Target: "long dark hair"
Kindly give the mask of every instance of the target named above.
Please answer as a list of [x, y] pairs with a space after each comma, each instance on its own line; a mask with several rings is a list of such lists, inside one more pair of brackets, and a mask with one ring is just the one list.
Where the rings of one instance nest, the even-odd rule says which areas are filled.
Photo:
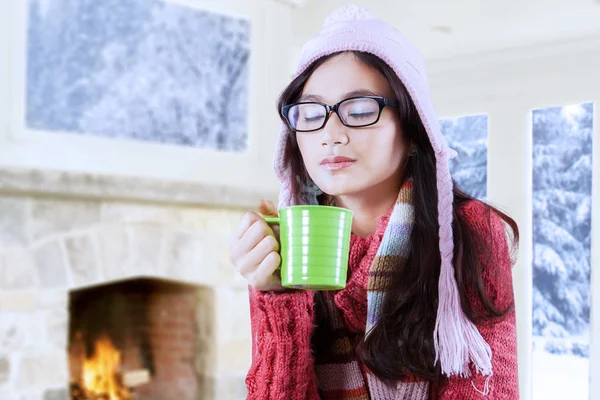
[[[415, 106], [405, 87], [390, 67], [380, 59], [372, 54], [352, 51], [354, 55], [362, 62], [378, 71], [387, 79], [399, 105], [398, 111], [402, 129], [408, 143], [413, 143], [417, 151], [416, 155], [410, 157], [403, 178], [413, 177], [414, 226], [411, 237], [411, 252], [406, 264], [394, 276], [389, 285], [380, 320], [359, 346], [358, 355], [368, 368], [381, 379], [390, 382], [396, 381], [408, 373], [436, 382], [441, 374], [439, 363], [434, 364], [435, 354], [433, 336], [437, 312], [438, 296], [438, 280], [440, 269], [435, 155]], [[502, 318], [514, 308], [513, 304], [504, 309], [497, 308], [486, 292], [483, 283], [483, 268], [478, 253], [474, 251], [485, 240], [459, 213], [460, 208], [469, 201], [480, 201], [469, 196], [454, 182], [454, 214], [453, 231], [455, 242], [454, 261], [455, 273], [463, 311], [470, 320], [479, 325], [487, 324]], [[334, 54], [318, 59], [285, 88], [278, 101], [278, 111], [284, 105], [298, 101], [307, 80], [315, 70]], [[296, 142], [295, 132], [289, 131], [284, 159], [294, 175], [306, 182], [309, 178]], [[499, 210], [486, 204], [486, 212], [494, 212], [510, 227], [514, 243], [518, 243], [519, 231], [515, 221]], [[317, 321], [317, 329], [326, 329], [327, 317], [321, 292], [315, 294]], [[467, 288], [473, 288], [484, 310], [474, 306], [467, 292]], [[293, 193], [299, 193], [299, 184], [296, 179], [291, 179]]]

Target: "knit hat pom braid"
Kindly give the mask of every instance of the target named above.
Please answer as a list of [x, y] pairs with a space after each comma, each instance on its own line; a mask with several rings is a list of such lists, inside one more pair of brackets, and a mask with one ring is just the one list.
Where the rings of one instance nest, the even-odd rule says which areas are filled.
[[347, 6], [339, 8], [333, 12], [326, 18], [322, 27], [321, 32], [323, 32], [331, 28], [335, 27], [336, 24], [340, 23], [344, 23], [349, 21], [368, 20], [375, 20], [376, 18], [365, 8], [353, 5], [347, 5]]

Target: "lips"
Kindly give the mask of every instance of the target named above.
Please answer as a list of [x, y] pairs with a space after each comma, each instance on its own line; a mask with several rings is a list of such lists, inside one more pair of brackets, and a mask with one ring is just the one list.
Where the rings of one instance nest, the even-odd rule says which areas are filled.
[[332, 171], [344, 169], [349, 167], [354, 164], [356, 160], [348, 157], [340, 156], [336, 156], [332, 157], [326, 157], [321, 161], [320, 165], [326, 169]]

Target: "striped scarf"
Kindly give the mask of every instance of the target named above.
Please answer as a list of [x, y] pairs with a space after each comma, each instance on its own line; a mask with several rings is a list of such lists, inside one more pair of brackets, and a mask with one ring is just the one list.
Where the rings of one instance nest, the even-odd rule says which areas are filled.
[[[429, 382], [412, 377], [404, 379], [393, 386], [387, 385], [370, 372], [356, 357], [355, 346], [361, 339], [362, 334], [352, 332], [344, 325], [344, 319], [334, 301], [334, 294], [330, 292], [321, 292], [327, 318], [328, 327], [325, 331], [319, 326], [315, 332], [315, 343], [327, 343], [327, 348], [317, 348], [315, 352], [315, 369], [322, 399], [383, 400], [403, 399], [414, 400], [427, 400], [429, 391]], [[405, 264], [410, 251], [410, 237], [414, 220], [414, 210], [412, 202], [412, 180], [408, 180], [401, 188], [381, 242], [374, 260], [370, 268], [367, 283], [367, 319], [365, 331], [366, 336], [380, 318], [380, 314], [386, 294], [386, 288], [392, 275]]]

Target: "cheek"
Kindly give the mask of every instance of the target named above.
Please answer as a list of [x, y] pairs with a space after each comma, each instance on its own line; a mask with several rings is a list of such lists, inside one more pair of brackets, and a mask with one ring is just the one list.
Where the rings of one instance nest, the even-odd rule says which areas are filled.
[[399, 159], [401, 159], [404, 154], [407, 154], [407, 149], [406, 142], [402, 135], [400, 134], [396, 134], [392, 142], [392, 146], [389, 147], [392, 148], [395, 155], [400, 156]]
[[305, 135], [298, 135], [296, 141], [297, 139], [297, 144], [302, 158], [304, 162], [305, 167], [310, 171], [312, 163], [312, 159], [315, 157], [316, 151], [314, 142], [313, 137]]
[[387, 154], [391, 159], [391, 161], [398, 165], [401, 164], [402, 160], [404, 156], [407, 152], [406, 140], [403, 133], [401, 129], [398, 125], [394, 124], [394, 128], [392, 132], [389, 132], [387, 139]]
[[297, 136], [297, 141], [298, 147], [303, 157], [308, 160], [312, 158], [318, 149], [318, 135], [301, 135]]
[[406, 153], [406, 148], [400, 132], [396, 131], [387, 132], [383, 131], [377, 133], [369, 138], [371, 140], [366, 140], [358, 146], [362, 151], [364, 156], [368, 155], [369, 159], [379, 167], [395, 167], [400, 164], [404, 154]]
[[297, 145], [301, 155], [303, 159], [306, 159], [309, 153], [307, 150], [307, 144], [305, 139], [301, 137], [297, 136], [296, 139]]

